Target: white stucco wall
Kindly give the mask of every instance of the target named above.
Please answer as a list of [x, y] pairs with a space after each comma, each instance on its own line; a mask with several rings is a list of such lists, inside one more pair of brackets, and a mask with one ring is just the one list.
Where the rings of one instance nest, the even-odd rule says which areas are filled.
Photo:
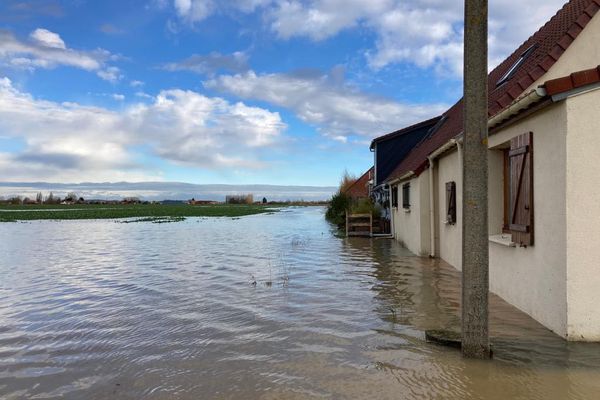
[[393, 209], [392, 216], [394, 219], [394, 237], [412, 252], [418, 255], [425, 256], [429, 255], [430, 248], [429, 199], [429, 171], [427, 170], [417, 177], [409, 181], [411, 186], [410, 193], [411, 198], [410, 201], [411, 205], [410, 212], [406, 212], [402, 207], [402, 182], [398, 187], [398, 208]]
[[[562, 102], [551, 106], [489, 137], [490, 147], [504, 146], [512, 137], [531, 131], [533, 135], [534, 225], [534, 245], [526, 248], [510, 247], [490, 242], [490, 290], [497, 294], [561, 336], [567, 335], [566, 263], [566, 153], [567, 111], [566, 104]], [[496, 180], [490, 180], [490, 187], [494, 185], [499, 192], [503, 182], [496, 173]]]
[[566, 99], [567, 118], [566, 183], [566, 208], [567, 230], [566, 235], [567, 253], [567, 333], [570, 340], [600, 341], [600, 172], [598, 164], [600, 157], [600, 89]]
[[[462, 167], [459, 153], [456, 149], [438, 159], [436, 166], [438, 170], [436, 183], [437, 191], [436, 207], [438, 216], [437, 220], [439, 236], [439, 247], [438, 251], [439, 257], [459, 270], [462, 270]], [[455, 224], [451, 225], [446, 223], [446, 183], [452, 181], [456, 182], [457, 208], [456, 212], [457, 220]]]

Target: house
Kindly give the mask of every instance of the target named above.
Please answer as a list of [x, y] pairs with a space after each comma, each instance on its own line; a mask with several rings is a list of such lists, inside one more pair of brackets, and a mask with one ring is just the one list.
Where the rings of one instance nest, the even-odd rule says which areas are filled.
[[370, 197], [382, 208], [382, 214], [380, 230], [381, 234], [385, 234], [389, 235], [394, 229], [393, 223], [389, 210], [391, 209], [393, 200], [387, 179], [394, 170], [395, 167], [406, 157], [415, 146], [429, 136], [440, 121], [440, 117], [436, 117], [384, 135], [373, 139], [370, 146], [370, 150], [374, 155], [374, 165], [372, 181], [370, 187]]
[[387, 179], [397, 165], [406, 157], [416, 144], [420, 142], [427, 136], [440, 120], [440, 117], [436, 117], [376, 138], [372, 140], [370, 147], [370, 151], [374, 153], [374, 169], [372, 189], [371, 195], [377, 203], [383, 205], [389, 202], [389, 186], [386, 182]]
[[350, 197], [355, 201], [369, 197], [370, 193], [370, 185], [373, 178], [374, 171], [374, 167], [372, 167], [368, 170], [351, 185], [348, 187], [344, 193]]
[[[489, 90], [488, 107], [490, 132], [488, 142], [490, 290], [566, 339], [577, 341], [600, 341], [600, 232], [600, 174], [598, 167], [600, 120], [600, 29], [600, 0], [571, 0], [546, 24], [488, 75]], [[379, 184], [390, 184], [394, 201], [392, 215], [395, 238], [416, 254], [441, 258], [458, 269], [462, 269], [462, 223], [463, 106], [461, 100], [440, 117], [432, 131], [411, 150]]]

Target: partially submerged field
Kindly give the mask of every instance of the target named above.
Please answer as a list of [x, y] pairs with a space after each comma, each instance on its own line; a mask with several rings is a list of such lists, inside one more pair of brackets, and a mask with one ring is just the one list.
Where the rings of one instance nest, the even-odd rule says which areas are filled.
[[64, 220], [87, 219], [107, 219], [140, 218], [140, 221], [167, 222], [180, 220], [186, 217], [238, 217], [277, 211], [267, 206], [257, 205], [229, 205], [223, 204], [202, 206], [198, 205], [178, 204], [168, 204], [102, 205], [75, 204], [77, 205], [0, 205], [0, 222], [9, 222], [31, 220]]

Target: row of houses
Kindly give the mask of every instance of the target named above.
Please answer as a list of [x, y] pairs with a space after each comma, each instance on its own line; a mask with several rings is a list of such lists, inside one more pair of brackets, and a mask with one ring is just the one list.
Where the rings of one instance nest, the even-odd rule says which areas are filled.
[[[490, 290], [566, 339], [577, 341], [600, 341], [600, 14], [600, 0], [571, 0], [546, 24], [489, 74], [489, 136], [488, 141]], [[369, 194], [380, 204], [391, 207], [391, 235], [416, 255], [438, 257], [460, 270], [462, 266], [462, 226], [463, 104], [461, 100], [440, 116], [373, 139], [370, 148], [374, 155], [374, 165], [350, 190]]]

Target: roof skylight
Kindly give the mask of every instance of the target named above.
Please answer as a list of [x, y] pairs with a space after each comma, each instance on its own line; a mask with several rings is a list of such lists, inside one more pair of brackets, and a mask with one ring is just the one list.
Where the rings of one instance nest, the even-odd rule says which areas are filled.
[[496, 87], [500, 86], [512, 78], [518, 69], [524, 62], [529, 55], [533, 52], [537, 45], [534, 44], [524, 51], [520, 57], [496, 83]]

